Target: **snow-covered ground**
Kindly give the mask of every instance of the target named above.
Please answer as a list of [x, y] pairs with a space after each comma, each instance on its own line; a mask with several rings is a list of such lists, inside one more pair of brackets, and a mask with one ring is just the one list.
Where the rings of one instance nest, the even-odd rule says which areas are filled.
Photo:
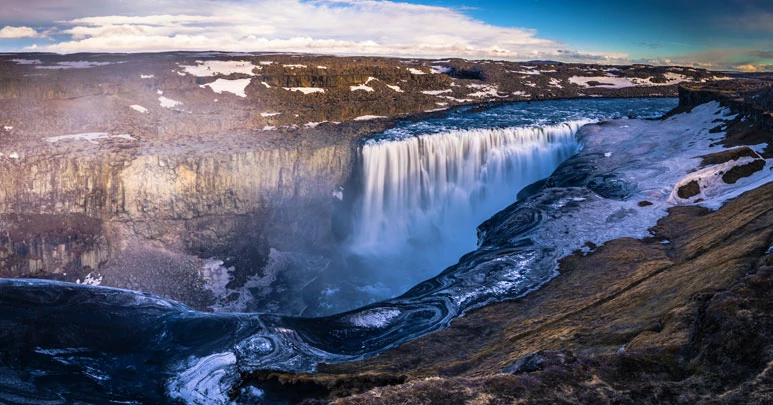
[[171, 99], [164, 96], [160, 96], [158, 99], [162, 107], [171, 109], [183, 104], [182, 102]]
[[45, 142], [54, 143], [67, 140], [75, 141], [79, 140], [86, 141], [93, 144], [99, 144], [98, 139], [103, 139], [116, 138], [130, 140], [135, 140], [137, 139], [128, 134], [111, 135], [107, 133], [101, 132], [97, 132], [93, 133], [86, 133], [66, 135], [57, 136], [44, 138]]
[[320, 93], [324, 93], [325, 89], [324, 88], [312, 87], [283, 87], [283, 89], [290, 91], [295, 91], [300, 92], [304, 94]]
[[252, 79], [233, 79], [233, 80], [218, 78], [216, 81], [199, 86], [203, 88], [207, 87], [211, 88], [215, 93], [222, 94], [224, 91], [244, 98], [246, 97], [245, 89], [250, 83]]
[[184, 72], [193, 76], [202, 77], [222, 75], [228, 75], [236, 73], [254, 76], [253, 70], [259, 70], [263, 67], [254, 65], [249, 61], [227, 61], [209, 60], [207, 61], [196, 61], [196, 65], [180, 65]]
[[[619, 77], [609, 73], [605, 76], [573, 76], [569, 78], [570, 83], [576, 84], [582, 87], [611, 88], [621, 88], [639, 86], [664, 86], [681, 83], [690, 80], [686, 76], [672, 72], [668, 72], [664, 75], [667, 81], [663, 83], [652, 82], [652, 77], [644, 78], [639, 78]], [[590, 85], [589, 82], [599, 82], [594, 86]]]
[[363, 121], [377, 119], [384, 118], [388, 118], [384, 116], [370, 115], [364, 115], [362, 116], [361, 116], [354, 118], [354, 121]]
[[103, 62], [81, 61], [65, 61], [63, 62], [59, 62], [55, 65], [50, 65], [36, 66], [36, 69], [81, 69], [90, 68], [109, 65], [118, 63], [122, 62]]

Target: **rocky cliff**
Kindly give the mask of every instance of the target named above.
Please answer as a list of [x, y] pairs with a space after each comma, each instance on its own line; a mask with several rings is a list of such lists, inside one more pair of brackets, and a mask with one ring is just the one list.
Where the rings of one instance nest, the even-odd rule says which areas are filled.
[[239, 285], [247, 275], [262, 271], [270, 248], [324, 255], [341, 232], [335, 233], [333, 216], [355, 163], [358, 138], [388, 128], [396, 119], [416, 117], [461, 105], [578, 97], [675, 96], [678, 83], [701, 83], [718, 77], [713, 72], [677, 67], [572, 65], [559, 63], [518, 63], [487, 61], [404, 59], [263, 54], [208, 53], [120, 54], [21, 54], [0, 56], [0, 276], [44, 277], [137, 289], [180, 300], [201, 309], [212, 303], [212, 275], [203, 271], [209, 258], [217, 258], [230, 273], [225, 280]]

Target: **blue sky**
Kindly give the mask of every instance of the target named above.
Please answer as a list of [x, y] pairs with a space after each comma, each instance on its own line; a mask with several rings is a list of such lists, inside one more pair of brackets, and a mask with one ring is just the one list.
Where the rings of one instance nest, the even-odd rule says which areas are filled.
[[572, 62], [678, 64], [721, 70], [773, 71], [773, 1], [731, 0], [572, 1], [562, 0], [421, 0], [399, 1], [359, 0], [5, 0], [0, 15], [0, 51], [48, 51], [66, 53], [85, 51], [130, 52], [180, 50], [287, 51], [320, 53], [519, 60], [554, 59]]

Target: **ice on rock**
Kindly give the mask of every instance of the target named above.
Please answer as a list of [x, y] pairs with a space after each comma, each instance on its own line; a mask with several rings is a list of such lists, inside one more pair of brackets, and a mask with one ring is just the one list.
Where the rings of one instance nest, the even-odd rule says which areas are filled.
[[365, 310], [351, 315], [348, 319], [353, 326], [363, 328], [382, 328], [388, 325], [394, 318], [398, 317], [402, 313], [396, 309], [375, 309], [373, 310]]

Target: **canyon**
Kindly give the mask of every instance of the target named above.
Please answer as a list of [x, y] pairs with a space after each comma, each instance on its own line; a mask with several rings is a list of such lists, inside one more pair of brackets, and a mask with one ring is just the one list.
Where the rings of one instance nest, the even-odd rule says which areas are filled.
[[98, 54], [67, 55], [21, 54], [0, 56], [0, 225], [0, 276], [31, 277], [100, 284], [149, 292], [203, 309], [216, 304], [212, 285], [238, 287], [268, 264], [271, 249], [324, 257], [336, 242], [349, 236], [351, 225], [336, 212], [348, 209], [360, 138], [392, 127], [399, 120], [417, 120], [446, 113], [460, 106], [561, 98], [675, 96], [679, 82], [702, 83], [720, 76], [703, 70], [644, 66], [610, 67], [542, 62], [532, 64], [490, 61], [389, 59], [280, 54], [168, 53], [124, 55]]
[[[244, 402], [260, 399], [284, 403], [571, 402], [697, 402], [723, 398], [729, 403], [770, 401], [770, 327], [771, 210], [768, 160], [773, 156], [773, 92], [768, 81], [679, 67], [572, 65], [546, 61], [522, 63], [488, 61], [357, 58], [283, 54], [172, 53], [139, 55], [0, 55], [0, 276], [26, 280], [2, 282], [1, 306], [19, 309], [18, 318], [8, 312], [0, 338], [8, 349], [0, 361], [10, 371], [21, 360], [54, 370], [79, 370], [85, 380], [102, 363], [128, 364], [126, 370], [111, 371], [81, 398], [98, 402], [104, 395], [141, 395], [150, 402], [165, 396], [192, 403], [214, 401], [209, 394]], [[352, 194], [361, 180], [363, 139], [413, 122], [483, 113], [514, 101], [678, 96], [679, 106], [659, 121], [619, 120], [585, 126], [579, 135], [587, 149], [541, 181], [526, 187], [512, 204], [478, 226], [478, 250], [398, 298], [352, 312], [317, 318], [195, 313], [187, 308], [218, 311], [241, 299], [237, 289], [253, 277], [293, 272], [293, 261], [321, 260], [352, 234]], [[558, 255], [558, 267], [534, 265], [549, 278], [528, 280], [524, 292], [493, 299], [506, 276], [496, 263], [518, 257], [532, 264], [530, 240], [553, 241], [535, 252]], [[666, 137], [678, 150], [667, 171], [634, 179], [617, 168], [654, 169], [635, 166]], [[8, 370], [0, 384], [25, 398], [54, 399], [17, 382]], [[162, 379], [125, 394], [121, 384], [136, 384], [130, 366]], [[651, 192], [647, 182], [671, 172], [678, 173], [672, 189]], [[35, 282], [29, 277], [124, 288], [144, 293]], [[92, 305], [106, 305], [99, 313], [101, 327], [79, 326]], [[539, 225], [554, 209], [566, 214], [567, 222]], [[613, 148], [633, 129], [646, 135]], [[631, 229], [644, 215], [657, 220], [643, 229]], [[611, 211], [574, 211], [584, 204], [595, 204]], [[694, 158], [703, 159], [693, 171], [678, 172]], [[561, 226], [594, 232], [562, 235]], [[476, 297], [472, 285], [488, 290]], [[180, 301], [186, 306], [142, 293]], [[119, 343], [133, 347], [129, 356]]]

